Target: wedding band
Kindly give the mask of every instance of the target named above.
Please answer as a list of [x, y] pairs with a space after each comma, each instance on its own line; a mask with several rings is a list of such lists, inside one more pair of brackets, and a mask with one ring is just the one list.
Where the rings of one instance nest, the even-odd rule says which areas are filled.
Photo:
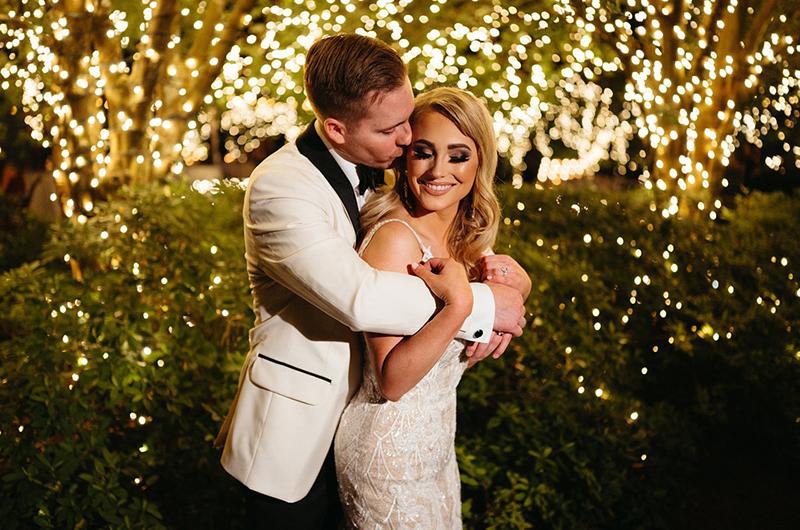
[[501, 269], [500, 269], [503, 274], [503, 277], [506, 277], [509, 270], [508, 267], [501, 267]]
[[501, 331], [497, 331], [496, 334], [500, 337], [502, 337], [504, 334], [505, 333]]

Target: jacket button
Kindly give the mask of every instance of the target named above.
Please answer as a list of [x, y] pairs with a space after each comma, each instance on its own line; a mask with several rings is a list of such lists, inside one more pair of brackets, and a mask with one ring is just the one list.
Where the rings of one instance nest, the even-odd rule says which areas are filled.
[[480, 330], [480, 329], [476, 331], [475, 332], [473, 336], [475, 338], [480, 338], [483, 334], [483, 330]]

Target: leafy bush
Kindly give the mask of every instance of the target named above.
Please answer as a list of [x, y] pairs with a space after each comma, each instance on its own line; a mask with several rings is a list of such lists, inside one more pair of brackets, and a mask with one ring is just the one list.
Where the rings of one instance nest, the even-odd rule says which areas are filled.
[[[797, 357], [799, 232], [800, 197], [752, 194], [723, 223], [661, 217], [644, 191], [610, 194], [565, 188], [548, 191], [503, 187], [506, 217], [498, 247], [518, 258], [534, 279], [528, 330], [499, 361], [487, 360], [468, 371], [459, 389], [458, 453], [462, 472], [466, 528], [675, 528], [704, 444], [717, 428], [739, 422], [785, 443], [779, 448], [796, 461], [800, 404]], [[236, 528], [242, 521], [242, 497], [238, 484], [221, 470], [212, 443], [233, 396], [253, 317], [243, 255], [240, 188], [225, 185], [219, 194], [203, 195], [180, 183], [126, 191], [85, 224], [55, 226], [37, 260], [5, 273], [0, 282], [0, 515], [3, 528]]]
[[542, 191], [528, 187], [518, 191], [505, 190], [506, 229], [501, 232], [500, 251], [514, 255], [532, 276], [535, 286], [528, 301], [530, 327], [499, 362], [481, 362], [460, 385], [459, 444], [467, 521], [472, 528], [676, 528], [698, 465], [698, 451], [735, 423], [780, 443], [787, 462], [796, 462], [800, 401], [797, 329], [800, 325], [798, 275], [800, 227], [791, 221], [800, 214], [800, 196], [751, 194], [720, 223], [695, 219], [664, 218], [644, 191], [609, 194], [570, 188]]
[[0, 193], [0, 273], [20, 266], [25, 263], [36, 259], [49, 235], [47, 222], [30, 213], [27, 207], [31, 197], [19, 195]]
[[252, 321], [249, 290], [242, 257], [241, 192], [235, 189], [207, 197], [180, 185], [126, 191], [121, 198], [100, 207], [98, 214], [83, 225], [64, 225], [55, 230], [40, 259], [7, 273], [0, 283], [0, 432], [0, 517], [4, 528], [228, 528], [241, 511], [240, 492], [218, 465], [219, 453], [210, 448], [236, 387], [239, 367], [247, 350], [247, 330]]

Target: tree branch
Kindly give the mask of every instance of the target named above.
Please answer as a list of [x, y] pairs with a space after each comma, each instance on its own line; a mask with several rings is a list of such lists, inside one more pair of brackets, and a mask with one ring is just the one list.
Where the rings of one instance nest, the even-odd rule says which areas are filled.
[[108, 36], [109, 31], [113, 31], [113, 27], [110, 21], [109, 2], [98, 2], [98, 6], [94, 15], [98, 21], [101, 30], [94, 33], [94, 45], [99, 54], [99, 61], [102, 77], [106, 82], [107, 92], [113, 88], [125, 74], [120, 71], [112, 72], [110, 67], [112, 64], [117, 65], [122, 62], [122, 45], [121, 40], [118, 35]]
[[193, 58], [197, 60], [198, 64], [202, 64], [204, 62], [216, 31], [215, 26], [221, 20], [224, 6], [224, 0], [212, 0], [206, 9], [202, 27], [198, 32], [192, 45], [187, 55], [188, 58]]
[[[706, 23], [702, 28], [703, 29], [702, 36], [707, 39], [708, 43], [703, 52], [696, 55], [693, 59], [691, 67], [687, 73], [687, 77], [697, 76], [704, 60], [716, 46], [711, 35], [716, 33], [715, 29], [717, 22], [721, 19], [722, 14], [725, 10], [727, 2], [717, 0], [714, 4], [714, 9], [710, 17], [707, 18]], [[701, 34], [700, 28], [697, 35]]]
[[166, 62], [164, 56], [171, 38], [173, 26], [178, 13], [177, 6], [177, 0], [161, 0], [157, 5], [148, 29], [149, 46], [155, 53], [155, 57], [151, 57], [146, 53], [142, 54], [136, 62], [135, 67], [142, 68], [142, 88], [145, 101], [152, 100], [154, 89], [161, 77], [161, 71]]
[[775, 7], [778, 0], [764, 0], [755, 16], [752, 23], [748, 29], [744, 39], [744, 53], [748, 54], [753, 52], [758, 44], [762, 42], [764, 33], [770, 21], [775, 14]]
[[249, 14], [255, 4], [255, 0], [237, 0], [222, 32], [218, 41], [213, 49], [209, 60], [205, 62], [196, 81], [194, 90], [189, 100], [193, 109], [197, 108], [202, 101], [204, 95], [213, 82], [219, 75], [224, 65], [227, 54], [240, 35], [244, 26], [243, 21], [245, 15]]

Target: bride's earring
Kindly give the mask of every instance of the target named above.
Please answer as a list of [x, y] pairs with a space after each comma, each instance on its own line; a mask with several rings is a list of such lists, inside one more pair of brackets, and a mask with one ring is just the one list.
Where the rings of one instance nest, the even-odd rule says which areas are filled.
[[474, 204], [473, 200], [470, 200], [470, 204], [467, 206], [465, 214], [465, 218], [470, 221], [474, 220], [475, 213]]
[[404, 205], [409, 211], [412, 209], [410, 198], [410, 188], [407, 177], [404, 175], [400, 177], [402, 179], [401, 194], [401, 198]]

